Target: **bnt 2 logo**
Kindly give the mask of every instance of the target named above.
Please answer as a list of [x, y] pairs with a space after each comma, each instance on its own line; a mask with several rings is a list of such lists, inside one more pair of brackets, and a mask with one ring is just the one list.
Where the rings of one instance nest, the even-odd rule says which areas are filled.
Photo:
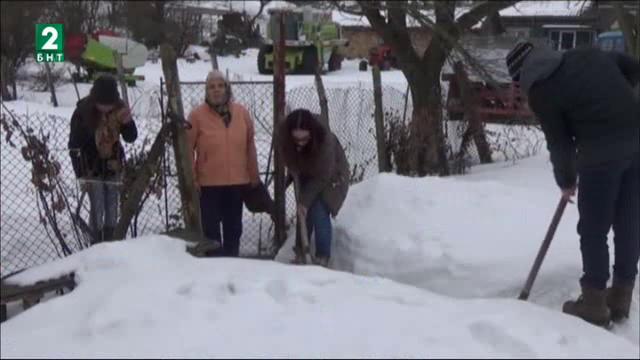
[[35, 55], [37, 63], [44, 62], [64, 62], [64, 28], [63, 24], [36, 24], [35, 38], [36, 44], [35, 51]]

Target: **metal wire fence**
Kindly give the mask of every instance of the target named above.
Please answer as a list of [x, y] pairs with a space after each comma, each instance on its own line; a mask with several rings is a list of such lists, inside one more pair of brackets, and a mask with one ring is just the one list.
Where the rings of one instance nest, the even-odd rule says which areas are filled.
[[[57, 176], [58, 193], [64, 196], [67, 211], [58, 212], [54, 219], [46, 215], [44, 205], [55, 204], [57, 200], [53, 194], [46, 193], [44, 199], [33, 182], [34, 165], [25, 158], [22, 148], [25, 144], [24, 138], [13, 136], [14, 147], [8, 144], [4, 128], [2, 133], [1, 210], [1, 250], [0, 270], [2, 276], [64, 256], [66, 246], [72, 252], [85, 248], [90, 242], [77, 220], [89, 218], [88, 199], [83, 198], [73, 172], [67, 149], [69, 118], [36, 113], [18, 116], [20, 125], [45, 138], [51, 160], [60, 164]], [[373, 90], [362, 83], [326, 89], [331, 129], [340, 140], [345, 149], [352, 172], [352, 184], [366, 179], [378, 173]], [[132, 222], [128, 235], [132, 237], [163, 232], [182, 227], [181, 201], [172, 146], [169, 141], [165, 147], [160, 171], [143, 198], [144, 202]], [[273, 87], [272, 82], [232, 82], [234, 100], [246, 107], [253, 118], [256, 130], [255, 138], [260, 172], [273, 197], [272, 175]], [[161, 104], [166, 110], [166, 99], [162, 86], [145, 91], [138, 89], [132, 91], [134, 114], [139, 131], [138, 140], [133, 144], [125, 144], [129, 167], [135, 169], [136, 163], [142, 162], [164, 121]], [[536, 154], [543, 142], [543, 137], [535, 128], [487, 125], [487, 135], [492, 148], [505, 159], [516, 159]], [[274, 242], [274, 227], [269, 215], [252, 214], [245, 210], [240, 255], [246, 257], [273, 257], [277, 249]], [[406, 128], [411, 118], [412, 106], [411, 96], [406, 92], [390, 86], [383, 86], [383, 105], [387, 141], [392, 142], [393, 129]], [[314, 86], [302, 86], [288, 90], [286, 96], [287, 112], [300, 108], [306, 108], [316, 113], [320, 112], [317, 92]], [[204, 101], [205, 87], [204, 82], [181, 83], [181, 89], [185, 115]], [[446, 121], [445, 128], [447, 143], [451, 153], [455, 153], [464, 127], [460, 122]], [[286, 208], [288, 227], [293, 230], [295, 207], [292, 186], [286, 192]], [[470, 165], [478, 162], [474, 147], [470, 146], [467, 156]], [[61, 231], [58, 235], [53, 230], [54, 226]]]

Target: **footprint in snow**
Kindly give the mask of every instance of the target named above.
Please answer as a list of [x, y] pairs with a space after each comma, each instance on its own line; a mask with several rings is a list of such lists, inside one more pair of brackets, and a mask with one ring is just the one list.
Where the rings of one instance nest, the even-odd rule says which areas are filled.
[[509, 356], [516, 357], [535, 358], [536, 356], [535, 352], [525, 343], [508, 334], [505, 330], [489, 322], [483, 321], [476, 321], [469, 325], [469, 329], [473, 338], [480, 342], [488, 345], [497, 351]]

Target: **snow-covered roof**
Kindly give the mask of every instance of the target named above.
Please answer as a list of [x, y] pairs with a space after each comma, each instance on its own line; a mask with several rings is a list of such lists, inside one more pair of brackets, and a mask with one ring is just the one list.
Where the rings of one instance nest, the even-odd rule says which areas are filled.
[[332, 20], [342, 26], [365, 26], [369, 28], [370, 24], [365, 16], [361, 16], [349, 14], [335, 9], [332, 13]]
[[[234, 11], [242, 13], [245, 12], [250, 16], [254, 16], [259, 13], [260, 5], [260, 0], [242, 0], [224, 1], [217, 0], [219, 1], [183, 1], [184, 4], [188, 3], [188, 4], [204, 8], [215, 9], [229, 11]], [[266, 10], [273, 7], [280, 6], [290, 6], [291, 4], [284, 1], [273, 1], [266, 5], [262, 15], [267, 14]]]
[[[354, 15], [337, 10], [332, 10], [332, 20], [342, 26], [360, 26], [369, 27], [370, 24], [365, 16]], [[411, 28], [416, 27], [421, 27], [421, 23], [413, 17], [409, 16], [407, 18], [407, 26]], [[461, 6], [456, 8], [455, 13], [456, 19], [469, 10], [469, 8]], [[428, 10], [424, 10], [420, 12], [426, 17], [435, 22], [435, 15], [433, 11]]]
[[523, 1], [519, 2], [513, 6], [502, 10], [499, 12], [501, 16], [513, 17], [526, 16], [578, 16], [589, 7], [591, 1], [584, 0], [578, 1], [571, 1], [565, 0], [557, 1]]

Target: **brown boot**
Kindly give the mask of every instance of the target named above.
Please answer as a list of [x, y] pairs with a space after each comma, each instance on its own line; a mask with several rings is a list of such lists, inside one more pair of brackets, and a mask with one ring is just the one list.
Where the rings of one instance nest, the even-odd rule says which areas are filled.
[[582, 284], [582, 295], [575, 301], [568, 301], [563, 304], [563, 312], [572, 315], [579, 317], [586, 321], [598, 326], [608, 326], [610, 323], [611, 317], [609, 308], [607, 306], [606, 297], [607, 291], [605, 290], [599, 290]]
[[634, 283], [625, 283], [614, 278], [612, 286], [607, 292], [607, 304], [611, 313], [611, 318], [614, 322], [618, 322], [628, 318], [633, 294]]

